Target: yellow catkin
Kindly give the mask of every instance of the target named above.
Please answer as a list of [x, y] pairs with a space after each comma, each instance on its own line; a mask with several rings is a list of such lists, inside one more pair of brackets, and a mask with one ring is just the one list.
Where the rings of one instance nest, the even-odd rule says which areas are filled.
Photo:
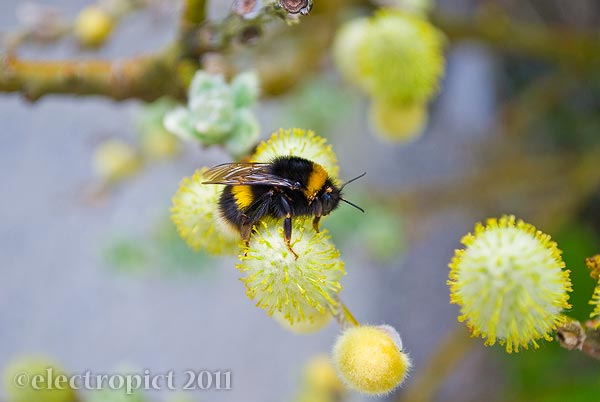
[[485, 225], [478, 222], [473, 234], [469, 233], [461, 239], [466, 248], [456, 251], [450, 265], [449, 283], [451, 303], [459, 304], [461, 312], [458, 320], [466, 323], [473, 336], [485, 338], [485, 345], [492, 345], [497, 342], [505, 346], [507, 353], [518, 352], [521, 347], [527, 349], [530, 344], [537, 348], [539, 339], [553, 340], [550, 334], [565, 320], [561, 310], [570, 308], [568, 292], [572, 290], [569, 274], [561, 257], [561, 252], [550, 236], [511, 215], [495, 219], [488, 219]]

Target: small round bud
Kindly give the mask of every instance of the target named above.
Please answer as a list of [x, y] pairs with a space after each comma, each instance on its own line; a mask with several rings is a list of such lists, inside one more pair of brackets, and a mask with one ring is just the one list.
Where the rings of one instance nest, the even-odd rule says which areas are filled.
[[332, 393], [335, 392], [341, 393], [344, 389], [344, 385], [340, 380], [338, 376], [334, 365], [330, 357], [326, 355], [318, 355], [310, 359], [306, 365], [304, 371], [304, 379], [305, 385], [313, 390]]
[[255, 162], [269, 162], [277, 156], [291, 155], [301, 157], [316, 162], [322, 166], [331, 177], [337, 177], [339, 169], [337, 158], [331, 147], [325, 138], [318, 136], [311, 130], [306, 131], [298, 128], [283, 130], [285, 129], [281, 129], [277, 132], [273, 133], [269, 140], [259, 144], [251, 160]]
[[130, 145], [123, 141], [118, 139], [111, 139], [104, 142], [97, 147], [94, 153], [93, 160], [93, 166], [94, 170], [99, 177], [108, 182], [115, 182], [129, 177], [138, 171], [141, 166], [141, 160], [135, 149]]
[[100, 7], [94, 6], [89, 6], [82, 10], [77, 17], [75, 22], [74, 31], [76, 37], [80, 44], [87, 47], [96, 47], [102, 45], [110, 35], [112, 32], [114, 24], [113, 17]]
[[269, 315], [279, 312], [292, 325], [305, 321], [314, 322], [329, 310], [337, 307], [336, 297], [341, 289], [340, 281], [345, 272], [343, 263], [339, 257], [339, 252], [330, 241], [326, 231], [316, 233], [308, 220], [296, 219], [293, 224], [291, 245], [298, 258], [293, 255], [285, 244], [282, 227], [264, 222], [257, 224], [256, 232], [252, 234], [249, 246], [240, 257], [240, 262], [236, 267], [245, 275], [242, 279], [246, 287], [248, 297], [257, 302], [257, 306], [266, 310]]
[[404, 105], [396, 105], [383, 101], [376, 100], [371, 104], [370, 117], [371, 123], [379, 137], [387, 141], [406, 143], [419, 137], [422, 133], [427, 122], [428, 115], [426, 105], [420, 103], [416, 103]]
[[[32, 357], [20, 358], [10, 363], [6, 368], [4, 374], [4, 386], [10, 402], [77, 402], [77, 397], [74, 390], [69, 386], [68, 379], [63, 371], [53, 362], [44, 358]], [[64, 376], [65, 382], [58, 379]]]
[[383, 326], [358, 326], [347, 329], [338, 338], [333, 349], [333, 357], [338, 373], [347, 386], [360, 392], [373, 395], [383, 395], [392, 391], [403, 383], [411, 367], [411, 363], [407, 354], [403, 352], [400, 337], [394, 328], [385, 325]]
[[292, 14], [296, 14], [300, 13], [304, 15], [309, 14], [312, 8], [313, 4], [313, 0], [279, 0], [280, 6], [285, 9], [288, 13]]
[[174, 223], [181, 238], [194, 250], [204, 249], [208, 253], [214, 255], [233, 254], [239, 251], [240, 235], [222, 219], [219, 209], [219, 200], [223, 186], [201, 183], [207, 179], [204, 175], [207, 169], [204, 168], [195, 172], [193, 176], [182, 179], [178, 190], [172, 199], [171, 219]]
[[561, 258], [561, 252], [551, 238], [525, 222], [516, 220], [514, 216], [504, 216], [499, 219], [488, 219], [485, 225], [477, 223], [474, 234], [468, 234], [462, 239], [465, 249], [457, 250], [450, 264], [450, 280], [451, 302], [459, 305], [461, 309], [460, 321], [465, 321], [473, 335], [487, 338], [485, 345], [493, 345], [498, 339], [508, 353], [518, 352], [520, 347], [527, 349], [530, 343], [537, 349], [539, 339], [553, 340], [549, 333], [566, 321], [561, 310], [570, 308], [568, 292], [572, 290], [568, 269], [564, 270], [565, 265]]

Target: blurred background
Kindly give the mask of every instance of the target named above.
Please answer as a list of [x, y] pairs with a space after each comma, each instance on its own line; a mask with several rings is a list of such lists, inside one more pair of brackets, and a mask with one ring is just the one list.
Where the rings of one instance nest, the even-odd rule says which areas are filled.
[[[367, 122], [368, 99], [342, 81], [327, 54], [276, 89], [267, 90], [257, 109], [263, 140], [279, 128], [305, 127], [328, 139], [339, 158], [342, 179], [367, 171], [367, 176], [347, 190], [348, 197], [368, 211], [364, 215], [344, 206], [324, 222], [341, 252], [347, 269], [342, 297], [360, 322], [394, 325], [414, 361], [414, 373], [405, 387], [410, 391], [423, 371], [440, 368], [430, 395], [420, 400], [455, 401], [597, 401], [600, 394], [600, 365], [590, 357], [544, 342], [539, 350], [507, 355], [501, 346], [485, 348], [480, 340], [469, 341], [457, 321], [458, 307], [450, 305], [447, 285], [448, 263], [461, 238], [479, 220], [505, 213], [515, 214], [555, 237], [571, 270], [575, 289], [572, 316], [585, 321], [594, 284], [587, 273], [583, 259], [600, 251], [600, 8], [597, 0], [438, 0], [431, 12], [431, 21], [447, 35], [447, 64], [441, 92], [430, 106], [428, 128], [412, 142], [390, 142], [379, 138]], [[187, 392], [186, 401], [294, 402], [301, 386], [304, 365], [312, 356], [329, 353], [338, 330], [334, 322], [316, 334], [300, 336], [287, 331], [246, 298], [233, 258], [207, 256], [188, 249], [168, 219], [171, 200], [180, 180], [200, 167], [229, 161], [228, 155], [218, 148], [203, 149], [170, 139], [153, 139], [165, 108], [136, 100], [116, 101], [102, 97], [46, 96], [32, 103], [19, 94], [0, 94], [0, 229], [0, 368], [24, 356], [48, 357], [70, 373], [136, 371], [232, 370], [232, 390]], [[37, 60], [122, 58], [166, 47], [177, 34], [180, 4], [156, 0], [124, 15], [108, 40], [97, 50], [82, 49], [69, 34], [49, 46], [31, 38], [18, 45], [19, 58]], [[0, 2], [0, 30], [4, 38], [45, 18], [74, 19], [90, 1], [62, 0], [33, 3], [14, 0]], [[104, 141], [116, 138], [154, 156], [119, 180], [103, 177], [97, 149]], [[297, 44], [286, 35], [271, 47], [268, 34], [264, 42], [239, 50], [238, 66], [253, 67], [255, 60], [284, 58]], [[315, 0], [314, 19], [333, 12], [337, 24], [354, 15], [369, 14], [376, 3]], [[292, 28], [275, 22], [273, 32], [291, 30], [301, 42], [312, 14]], [[229, 13], [229, 1], [210, 1], [210, 18], [219, 19]], [[138, 395], [136, 400], [175, 400], [171, 392]], [[350, 393], [343, 400], [358, 401], [369, 399]], [[386, 398], [402, 401], [404, 389]], [[0, 400], [6, 400], [6, 384], [0, 390]], [[453, 358], [450, 350], [466, 350]], [[261, 55], [266, 47], [274, 54]]]

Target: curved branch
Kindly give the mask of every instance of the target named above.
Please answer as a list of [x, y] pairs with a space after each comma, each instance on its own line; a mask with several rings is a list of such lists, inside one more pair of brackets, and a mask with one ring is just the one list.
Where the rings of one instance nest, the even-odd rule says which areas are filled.
[[117, 100], [135, 98], [150, 101], [166, 95], [181, 99], [185, 94], [185, 85], [178, 78], [178, 64], [169, 57], [162, 54], [157, 55], [139, 56], [119, 61], [94, 60], [86, 61], [65, 60], [61, 61], [25, 61], [12, 56], [8, 56], [0, 60], [0, 92], [21, 92], [29, 101], [34, 101], [48, 94], [93, 95], [105, 96]]

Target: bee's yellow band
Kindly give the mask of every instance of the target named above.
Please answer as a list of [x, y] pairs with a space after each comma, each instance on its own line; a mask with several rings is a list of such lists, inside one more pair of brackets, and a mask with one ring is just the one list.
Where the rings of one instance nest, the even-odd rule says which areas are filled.
[[313, 163], [313, 167], [308, 179], [308, 183], [304, 192], [306, 197], [311, 200], [315, 197], [318, 191], [322, 188], [325, 183], [327, 179], [328, 175], [324, 168], [320, 165], [316, 163]]
[[233, 186], [231, 190], [234, 198], [237, 205], [240, 209], [244, 209], [251, 205], [254, 199], [252, 191], [250, 186], [244, 185], [237, 186]]

